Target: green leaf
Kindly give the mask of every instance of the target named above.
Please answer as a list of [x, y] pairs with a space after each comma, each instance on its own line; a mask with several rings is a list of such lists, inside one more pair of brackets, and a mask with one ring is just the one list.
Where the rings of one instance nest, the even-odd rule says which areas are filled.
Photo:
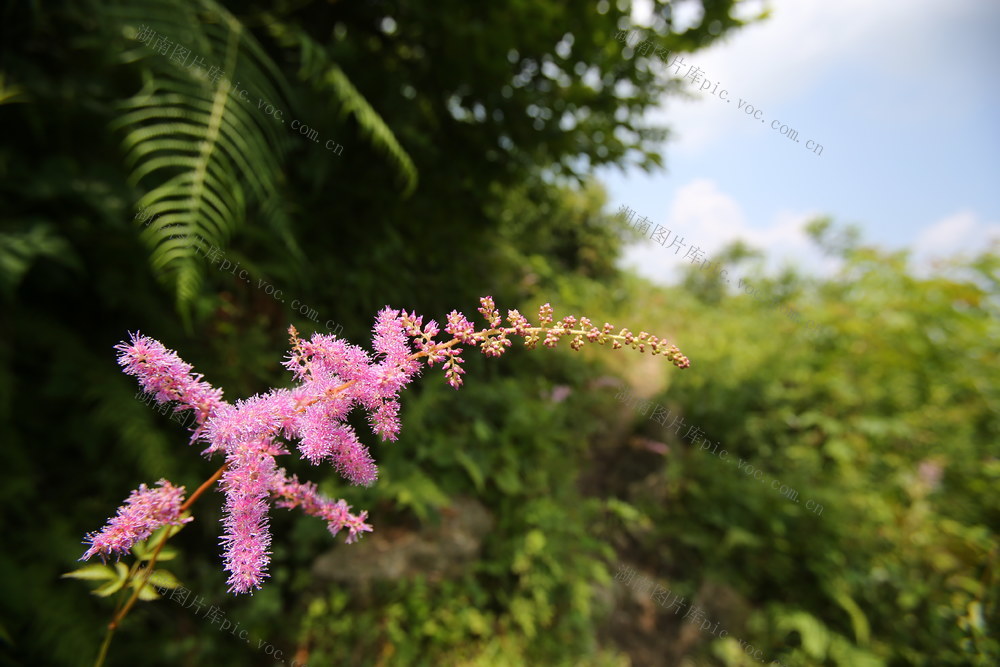
[[119, 561], [115, 563], [114, 569], [105, 565], [90, 565], [62, 576], [65, 577], [89, 580], [107, 580], [107, 582], [91, 592], [101, 597], [105, 597], [119, 591], [124, 585], [129, 575], [129, 568]]
[[[142, 542], [142, 549], [146, 551], [150, 556], [157, 546], [162, 538], [165, 531], [169, 530], [169, 534], [168, 539], [180, 532], [187, 524], [183, 523], [178, 525], [163, 526], [154, 531], [146, 540]], [[189, 510], [180, 515], [180, 519], [186, 519], [191, 516]], [[162, 550], [158, 560], [162, 558]], [[168, 548], [164, 546], [164, 551]]]
[[117, 577], [116, 571], [107, 565], [99, 564], [91, 564], [74, 571], [61, 575], [62, 578], [71, 578], [85, 580], [111, 580]]
[[510, 605], [510, 615], [528, 637], [534, 637], [536, 633], [534, 606], [528, 600], [521, 598], [515, 598]]
[[495, 474], [494, 478], [498, 486], [502, 492], [508, 495], [515, 495], [521, 492], [522, 484], [517, 471], [513, 466], [505, 466]]
[[447, 506], [450, 501], [449, 497], [432, 479], [417, 468], [411, 468], [400, 483], [391, 485], [388, 489], [395, 497], [396, 501], [402, 506], [412, 509], [415, 514], [423, 520], [428, 518], [430, 508]]
[[534, 529], [527, 534], [525, 541], [525, 552], [528, 554], [536, 554], [542, 552], [546, 543], [545, 535], [540, 530]]
[[809, 613], [796, 611], [791, 613], [786, 612], [777, 619], [777, 627], [780, 633], [795, 631], [799, 633], [802, 649], [811, 657], [818, 660], [825, 658], [831, 637], [824, 624]]
[[721, 545], [721, 548], [725, 551], [733, 550], [742, 547], [747, 547], [754, 548], [761, 544], [761, 539], [754, 533], [739, 527], [734, 526], [727, 529]]
[[178, 551], [169, 547], [164, 547], [160, 552], [157, 558], [158, 562], [168, 561], [173, 559], [177, 557], [179, 553]]
[[160, 596], [156, 590], [148, 583], [142, 585], [138, 595], [138, 600], [149, 601], [159, 599]]
[[830, 592], [833, 598], [849, 615], [857, 644], [861, 646], [868, 646], [870, 639], [870, 628], [866, 617], [863, 611], [851, 597], [846, 593], [846, 585], [841, 585], [835, 590]]
[[465, 609], [463, 614], [466, 625], [473, 635], [486, 636], [490, 631], [490, 623], [488, 617], [477, 609], [471, 607]]
[[643, 529], [649, 528], [652, 524], [651, 519], [643, 512], [634, 506], [617, 498], [610, 498], [605, 501], [605, 507], [620, 518], [627, 527], [633, 527]]
[[134, 556], [140, 561], [146, 561], [151, 557], [152, 551], [148, 549], [146, 542], [138, 542], [132, 545], [131, 550]]
[[6, 73], [0, 71], [0, 105], [16, 103], [25, 103], [29, 101], [25, 94], [25, 90], [20, 86], [14, 83], [8, 85], [8, 81]]
[[479, 440], [484, 443], [490, 443], [492, 432], [489, 426], [482, 419], [475, 419], [473, 422], [473, 429], [474, 433]]
[[181, 586], [181, 582], [170, 572], [162, 569], [156, 569], [149, 575], [148, 583], [161, 588], [173, 589]]
[[103, 585], [91, 592], [95, 595], [102, 597], [106, 597], [111, 595], [122, 589], [125, 584], [125, 579], [118, 579], [120, 580], [113, 581]]
[[469, 475], [475, 485], [477, 492], [483, 493], [485, 485], [484, 475], [478, 464], [462, 449], [457, 449], [455, 453], [456, 460], [460, 463]]

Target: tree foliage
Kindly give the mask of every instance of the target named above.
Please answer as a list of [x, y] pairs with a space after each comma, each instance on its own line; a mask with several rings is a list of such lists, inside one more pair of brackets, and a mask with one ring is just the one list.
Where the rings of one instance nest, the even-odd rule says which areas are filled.
[[[438, 316], [487, 292], [512, 305], [551, 300], [560, 315], [585, 310], [674, 335], [695, 366], [654, 397], [758, 467], [825, 506], [819, 517], [616, 404], [607, 375], [662, 382], [646, 369], [517, 352], [501, 370], [470, 360], [469, 372], [482, 376], [460, 400], [445, 386], [427, 385], [404, 402], [404, 441], [376, 451], [386, 482], [358, 495], [377, 527], [402, 539], [447, 519], [451, 499], [474, 497], [496, 521], [473, 566], [446, 581], [411, 573], [361, 592], [318, 581], [311, 575], [317, 556], [332, 547], [322, 527], [276, 516], [275, 587], [236, 605], [226, 598], [217, 562], [190, 556], [217, 553], [212, 504], [179, 536], [170, 569], [185, 588], [287, 653], [362, 664], [433, 661], [450, 664], [658, 662], [680, 651], [704, 663], [741, 664], [731, 641], [686, 634], [680, 620], [633, 600], [611, 576], [620, 562], [632, 562], [686, 595], [726, 590], [729, 630], [789, 664], [986, 665], [996, 662], [997, 454], [997, 260], [994, 252], [928, 278], [915, 277], [902, 256], [886, 255], [817, 224], [817, 238], [846, 259], [843, 275], [824, 281], [753, 276], [754, 287], [823, 323], [818, 333], [804, 338], [795, 321], [702, 275], [689, 277], [683, 289], [657, 290], [617, 271], [616, 256], [627, 236], [589, 175], [600, 165], [662, 166], [657, 144], [666, 131], [642, 121], [643, 112], [677, 89], [654, 62], [613, 39], [629, 23], [627, 3], [506, 0], [500, 3], [263, 1], [215, 2], [6, 3], [0, 23], [0, 306], [0, 437], [6, 454], [0, 521], [7, 544], [0, 558], [0, 656], [5, 664], [72, 664], [94, 653], [109, 609], [77, 582], [59, 579], [82, 551], [81, 531], [96, 528], [125, 489], [166, 476], [194, 489], [209, 473], [184, 447], [185, 431], [142, 403], [115, 365], [112, 345], [137, 328], [179, 350], [229, 397], [244, 397], [283, 381], [277, 362], [288, 324], [360, 338], [385, 303]], [[123, 629], [113, 664], [269, 664], [274, 662], [173, 602], [150, 601]], [[693, 27], [675, 31], [669, 3], [653, 2], [651, 38], [670, 51], [700, 49], [739, 25], [732, 1], [705, 1]], [[133, 38], [142, 24], [174, 38], [239, 82], [236, 98]], [[292, 118], [316, 131], [320, 145], [289, 127]], [[258, 108], [256, 97], [283, 111], [287, 124]], [[662, 438], [670, 448], [666, 458], [645, 446]], [[135, 217], [140, 209], [159, 216], [147, 226]]]

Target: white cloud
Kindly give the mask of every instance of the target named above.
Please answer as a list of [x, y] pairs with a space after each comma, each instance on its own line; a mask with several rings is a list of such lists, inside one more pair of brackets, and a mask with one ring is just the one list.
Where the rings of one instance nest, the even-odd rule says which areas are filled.
[[[802, 273], [819, 277], [832, 277], [840, 267], [839, 259], [825, 256], [804, 231], [805, 226], [819, 214], [814, 211], [780, 211], [763, 224], [751, 225], [743, 209], [735, 199], [721, 190], [716, 182], [708, 179], [696, 179], [678, 188], [664, 215], [653, 215], [653, 221], [669, 229], [687, 244], [677, 253], [675, 248], [666, 248], [648, 238], [627, 248], [622, 263], [649, 279], [661, 283], [677, 282], [692, 262], [683, 255], [695, 245], [704, 252], [704, 258], [713, 259], [725, 247], [738, 239], [765, 254], [765, 270], [772, 275], [786, 266], [793, 266]], [[958, 255], [969, 257], [1000, 243], [1000, 221], [988, 222], [971, 210], [960, 210], [929, 225], [919, 233], [911, 244], [914, 273], [928, 276], [936, 262]]]
[[920, 232], [913, 244], [913, 258], [916, 265], [923, 270], [929, 268], [935, 260], [959, 254], [971, 255], [984, 250], [993, 242], [1000, 242], [1000, 222], [987, 222], [980, 220], [978, 215], [970, 210], [962, 210], [935, 222]]
[[697, 179], [679, 188], [675, 197], [668, 207], [663, 225], [687, 243], [678, 253], [675, 248], [668, 249], [648, 238], [627, 249], [623, 260], [647, 278], [661, 282], [677, 279], [692, 261], [683, 259], [685, 253], [695, 245], [704, 252], [704, 258], [711, 259], [732, 242], [740, 240], [764, 252], [767, 259], [766, 266], [769, 271], [774, 271], [787, 264], [792, 264], [801, 270], [816, 275], [831, 275], [836, 267], [836, 262], [823, 256], [803, 231], [804, 225], [816, 216], [816, 212], [780, 212], [763, 227], [752, 228], [743, 210], [736, 200], [722, 191], [713, 180]]
[[[741, 28], [708, 49], [684, 56], [686, 65], [678, 73], [683, 77], [691, 64], [701, 68], [704, 78], [729, 91], [730, 104], [706, 92], [696, 91], [693, 101], [668, 97], [669, 112], [663, 109], [651, 115], [658, 122], [666, 121], [678, 131], [677, 149], [695, 151], [728, 133], [759, 131], [734, 110], [739, 97], [765, 112], [764, 117], [773, 119], [782, 103], [811, 99], [822, 105], [823, 90], [815, 84], [842, 71], [856, 72], [868, 92], [872, 81], [884, 76], [913, 81], [933, 79], [962, 97], [966, 84], [975, 80], [975, 72], [950, 60], [941, 52], [945, 33], [956, 40], [961, 33], [955, 24], [970, 25], [996, 19], [998, 13], [973, 0], [942, 3], [937, 0], [873, 3], [868, 0], [843, 0], [829, 3], [777, 0], [767, 3], [772, 11], [769, 19]], [[924, 107], [909, 111], [931, 115], [934, 110]], [[941, 96], [955, 102], [950, 94]]]

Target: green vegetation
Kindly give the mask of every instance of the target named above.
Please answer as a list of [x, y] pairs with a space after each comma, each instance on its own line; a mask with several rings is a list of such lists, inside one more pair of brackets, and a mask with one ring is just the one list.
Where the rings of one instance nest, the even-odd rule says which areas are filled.
[[[576, 1], [436, 2], [133, 2], [9, 3], [0, 26], [0, 177], [0, 436], [6, 456], [0, 494], [0, 665], [92, 664], [112, 609], [112, 597], [89, 595], [90, 584], [121, 581], [116, 568], [84, 582], [59, 577], [77, 567], [84, 533], [98, 528], [130, 488], [166, 477], [193, 490], [212, 473], [179, 425], [135, 398], [135, 384], [116, 367], [113, 345], [136, 328], [177, 350], [232, 400], [289, 381], [278, 360], [290, 322], [305, 334], [336, 321], [350, 340], [365, 343], [376, 310], [387, 304], [441, 319], [454, 307], [472, 312], [483, 293], [525, 311], [537, 303], [663, 336], [679, 345], [693, 365], [682, 373], [662, 360], [595, 349], [551, 354], [516, 349], [497, 362], [469, 356], [466, 387], [456, 393], [431, 371], [404, 395], [400, 441], [371, 447], [383, 475], [373, 488], [347, 487], [330, 470], [297, 469], [329, 493], [369, 510], [375, 532], [354, 545], [335, 544], [321, 523], [275, 512], [272, 584], [249, 599], [227, 596], [218, 555], [219, 495], [208, 492], [192, 510], [195, 519], [171, 541], [170, 572], [207, 610], [214, 605], [251, 634], [249, 645], [190, 608], [164, 598], [140, 603], [115, 636], [108, 665], [272, 665], [266, 642], [302, 664], [593, 665], [659, 664], [750, 665], [740, 640], [786, 665], [993, 665], [1000, 661], [998, 590], [1000, 506], [1000, 254], [996, 250], [918, 278], [903, 255], [882, 252], [820, 220], [812, 229], [818, 243], [843, 259], [843, 270], [831, 280], [762, 275], [744, 248], [726, 255], [762, 298], [736, 293], [704, 271], [675, 288], [656, 288], [615, 268], [627, 231], [589, 175], [595, 165], [663, 164], [655, 149], [664, 132], [639, 120], [669, 87], [613, 39], [626, 16], [617, 4]], [[797, 503], [614, 399], [622, 382], [801, 495]], [[246, 105], [135, 40], [141, 24], [167, 34], [238, 79], [252, 100]], [[712, 637], [613, 578], [625, 564], [699, 605], [730, 636]], [[731, 1], [706, 2], [702, 23], [681, 34], [659, 30], [666, 49], [698, 49], [735, 27]], [[257, 109], [257, 95], [344, 147], [337, 155]], [[254, 277], [245, 283], [205, 256], [212, 245]], [[768, 303], [776, 297], [820, 325], [808, 331]], [[312, 320], [290, 306], [292, 298], [318, 312]], [[133, 218], [142, 208], [158, 216], [148, 227]], [[257, 281], [282, 289], [278, 299]]]

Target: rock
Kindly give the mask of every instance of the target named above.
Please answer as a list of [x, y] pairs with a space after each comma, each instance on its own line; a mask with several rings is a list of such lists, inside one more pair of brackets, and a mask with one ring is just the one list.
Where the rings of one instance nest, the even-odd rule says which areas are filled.
[[442, 510], [440, 523], [433, 525], [426, 525], [414, 532], [389, 533], [376, 530], [353, 545], [340, 544], [316, 559], [312, 569], [316, 578], [343, 584], [353, 588], [367, 589], [375, 580], [394, 580], [422, 575], [430, 581], [459, 577], [478, 558], [484, 537], [493, 529], [495, 521], [489, 511], [476, 500], [460, 497], [454, 499], [451, 507]]

